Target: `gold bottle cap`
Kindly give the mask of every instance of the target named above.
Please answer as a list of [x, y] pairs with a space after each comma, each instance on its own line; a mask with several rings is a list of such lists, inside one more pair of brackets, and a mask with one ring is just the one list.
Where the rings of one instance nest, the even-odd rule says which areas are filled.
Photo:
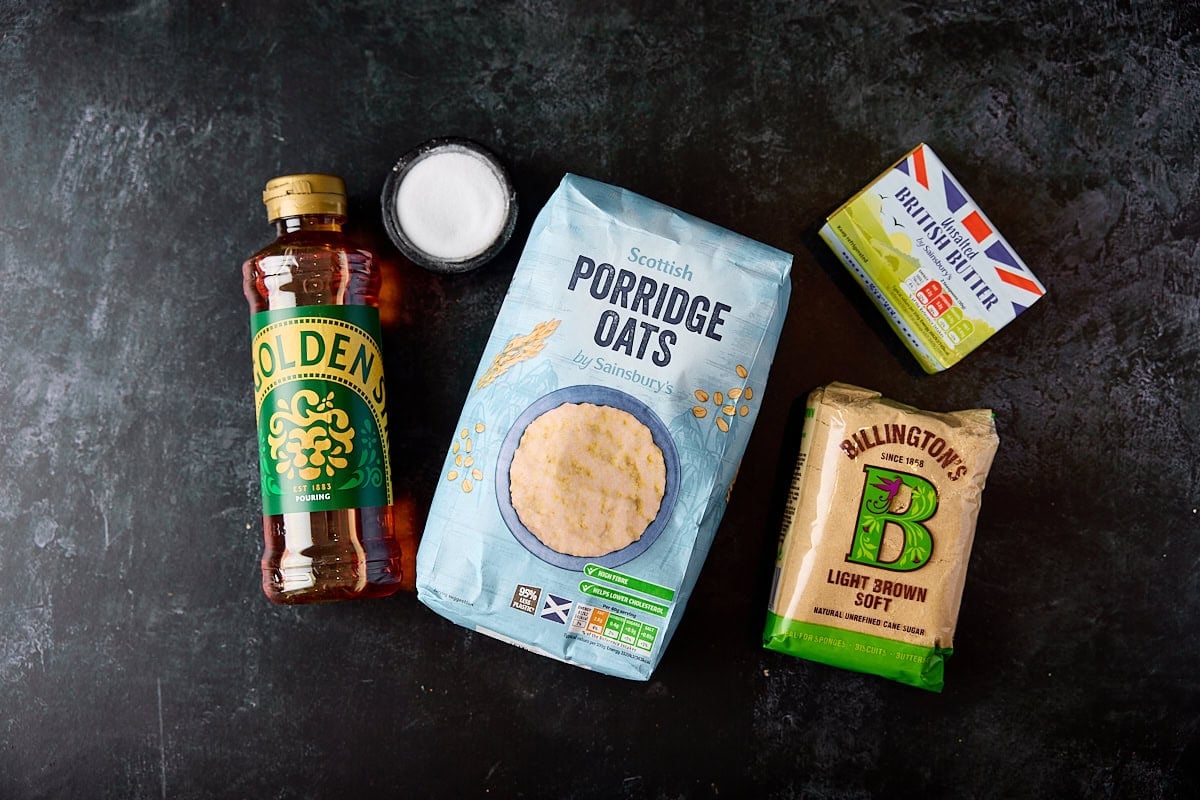
[[287, 217], [307, 214], [346, 215], [347, 206], [345, 185], [340, 177], [323, 174], [295, 174], [272, 178], [266, 185], [263, 195], [269, 222]]

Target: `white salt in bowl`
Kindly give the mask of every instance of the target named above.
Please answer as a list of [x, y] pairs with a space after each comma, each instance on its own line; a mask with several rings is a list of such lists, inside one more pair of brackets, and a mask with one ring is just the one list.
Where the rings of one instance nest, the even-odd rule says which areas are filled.
[[484, 265], [497, 255], [509, 239], [515, 226], [518, 208], [515, 190], [506, 170], [497, 157], [478, 143], [462, 138], [437, 138], [425, 142], [403, 156], [395, 165], [385, 183], [382, 194], [383, 220], [390, 238], [403, 255], [417, 265], [432, 271], [448, 273], [466, 272]]

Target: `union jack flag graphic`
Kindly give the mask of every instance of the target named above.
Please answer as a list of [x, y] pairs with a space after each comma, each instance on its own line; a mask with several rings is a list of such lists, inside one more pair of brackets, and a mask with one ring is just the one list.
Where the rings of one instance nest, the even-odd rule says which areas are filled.
[[983, 253], [998, 282], [992, 285], [999, 296], [1011, 304], [1014, 316], [1020, 314], [1045, 294], [1045, 288], [967, 193], [958, 184], [931, 148], [921, 143], [905, 158], [896, 165], [895, 169], [908, 176], [927, 192], [927, 205], [932, 208], [945, 207], [967, 232]]

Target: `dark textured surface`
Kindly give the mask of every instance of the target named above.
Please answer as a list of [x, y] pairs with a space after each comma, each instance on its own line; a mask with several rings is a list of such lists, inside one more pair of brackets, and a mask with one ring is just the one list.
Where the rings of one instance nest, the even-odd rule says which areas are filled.
[[[17, 3], [0, 1], [0, 404], [0, 798], [217, 797], [470, 796], [590, 798], [1195, 797], [1200, 790], [1200, 467], [1200, 12], [1195, 3], [950, 2], [936, 9], [905, 3], [603, 4], [438, 2]], [[732, 503], [681, 628], [655, 677], [645, 685], [584, 673], [458, 629], [406, 596], [297, 610], [272, 607], [258, 589], [259, 522], [247, 321], [237, 265], [270, 238], [258, 196], [267, 177], [312, 169], [344, 174], [359, 237], [376, 244], [405, 288], [391, 304], [385, 333], [398, 482], [421, 506], [431, 494], [447, 438], [534, 214], [565, 170], [620, 184], [796, 254], [791, 314]], [[1003, 442], [989, 480], [945, 692], [939, 696], [763, 651], [758, 647], [786, 471], [795, 453], [794, 400], [829, 379], [859, 383], [924, 408], [994, 407]], [[958, 367], [925, 377], [814, 235], [821, 217], [920, 140], [931, 143], [1049, 287], [1049, 296]], [[378, 192], [394, 159], [434, 135], [473, 136], [509, 161], [525, 212], [511, 246], [485, 271], [452, 279], [399, 267], [378, 220]]]

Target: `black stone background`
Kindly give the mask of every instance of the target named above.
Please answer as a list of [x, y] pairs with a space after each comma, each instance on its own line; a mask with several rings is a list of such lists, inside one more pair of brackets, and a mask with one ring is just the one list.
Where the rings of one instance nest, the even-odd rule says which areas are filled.
[[[1195, 2], [610, 2], [0, 2], [0, 798], [553, 797], [557, 798], [1192, 797], [1198, 796], [1200, 448], [1200, 13]], [[259, 590], [260, 535], [246, 308], [239, 287], [239, 262], [271, 238], [259, 197], [266, 178], [293, 171], [336, 171], [348, 180], [355, 233], [378, 249], [402, 291], [388, 303], [386, 339], [397, 484], [420, 505], [428, 503], [462, 401], [534, 215], [566, 170], [624, 186], [795, 253], [791, 311], [732, 503], [677, 636], [650, 682], [627, 682], [561, 665], [452, 626], [408, 596], [290, 610], [269, 605]], [[1003, 439], [984, 499], [946, 690], [941, 696], [760, 650], [759, 642], [784, 486], [796, 449], [795, 401], [830, 379], [862, 384], [923, 408], [993, 407]], [[930, 142], [1049, 288], [1049, 296], [958, 366], [926, 377], [814, 234], [822, 217], [919, 141]], [[391, 164], [411, 146], [437, 135], [469, 135], [509, 161], [524, 210], [515, 238], [496, 263], [467, 277], [433, 277], [401, 264], [382, 231], [378, 195]]]

